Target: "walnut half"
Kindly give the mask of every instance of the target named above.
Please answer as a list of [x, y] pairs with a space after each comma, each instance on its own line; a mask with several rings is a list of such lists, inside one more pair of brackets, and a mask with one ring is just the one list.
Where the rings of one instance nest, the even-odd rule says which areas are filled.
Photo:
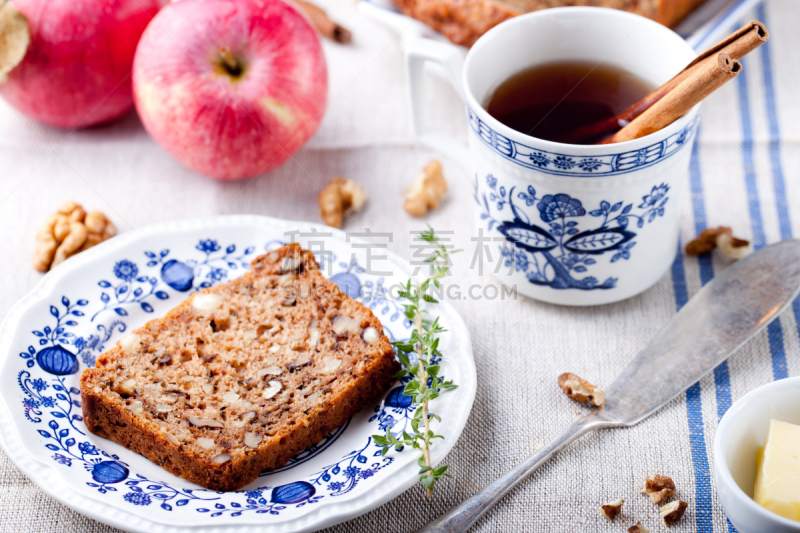
[[602, 505], [600, 510], [602, 515], [608, 519], [613, 520], [621, 514], [621, 510], [624, 500], [622, 499], [618, 499], [611, 502]]
[[406, 200], [404, 204], [404, 209], [410, 214], [417, 217], [424, 216], [429, 210], [436, 209], [448, 186], [442, 172], [442, 167], [439, 161], [432, 160], [415, 179], [409, 188], [406, 194]]
[[668, 499], [676, 494], [676, 487], [672, 479], [667, 476], [657, 474], [648, 477], [645, 481], [645, 492], [652, 500], [656, 504], [664, 503]]
[[37, 245], [34, 255], [33, 262], [34, 268], [41, 272], [45, 272], [72, 256], [106, 240], [116, 234], [116, 228], [101, 211], [94, 211], [87, 214], [81, 206], [72, 201], [67, 201], [57, 205], [57, 211], [46, 220], [45, 224], [36, 235]]
[[604, 392], [599, 388], [576, 375], [571, 373], [564, 373], [558, 378], [558, 383], [564, 393], [572, 399], [581, 403], [588, 403], [597, 407], [604, 406]]
[[676, 500], [666, 505], [661, 508], [660, 513], [665, 524], [665, 525], [670, 526], [678, 522], [682, 517], [688, 505], [687, 503], [681, 500]]
[[347, 179], [340, 177], [334, 177], [318, 195], [318, 202], [320, 210], [320, 215], [325, 223], [329, 226], [337, 228], [341, 228], [344, 217], [349, 213], [360, 210], [366, 201], [366, 193], [363, 187], [362, 187], [351, 179]]

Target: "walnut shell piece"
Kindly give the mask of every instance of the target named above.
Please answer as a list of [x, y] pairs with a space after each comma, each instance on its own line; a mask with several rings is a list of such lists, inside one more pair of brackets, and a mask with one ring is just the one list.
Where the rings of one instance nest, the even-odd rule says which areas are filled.
[[666, 505], [661, 508], [660, 512], [665, 525], [672, 526], [680, 520], [688, 507], [687, 503], [681, 500], [676, 500]]
[[331, 227], [340, 228], [345, 216], [362, 208], [367, 198], [364, 188], [352, 180], [341, 177], [334, 177], [318, 195], [318, 202], [320, 210], [320, 215], [324, 222]]
[[588, 403], [593, 406], [600, 407], [604, 406], [604, 393], [601, 389], [572, 373], [563, 373], [558, 380], [558, 384], [567, 396], [576, 401], [582, 403]]
[[717, 247], [727, 259], [738, 260], [747, 256], [752, 250], [749, 241], [737, 238], [729, 234], [723, 233], [718, 236], [716, 240]]
[[715, 228], [706, 228], [694, 239], [686, 245], [686, 252], [688, 255], [695, 256], [711, 252], [716, 246], [716, 240], [718, 235], [725, 232], [732, 234], [731, 228], [722, 226]]
[[696, 238], [687, 244], [686, 249], [686, 254], [694, 256], [709, 253], [715, 248], [719, 248], [723, 255], [727, 258], [737, 260], [742, 258], [749, 254], [752, 250], [749, 241], [737, 238], [733, 236], [731, 227], [720, 226], [715, 228], [707, 228], [700, 233]]
[[648, 477], [645, 481], [645, 494], [649, 496], [655, 504], [661, 504], [676, 494], [676, 487], [673, 481], [670, 477], [656, 474]]
[[613, 520], [621, 514], [621, 510], [624, 500], [622, 499], [618, 499], [611, 502], [602, 505], [600, 510], [602, 515], [608, 519]]
[[408, 189], [406, 195], [406, 200], [404, 204], [404, 209], [410, 214], [417, 217], [424, 216], [430, 210], [437, 208], [441, 199], [447, 190], [448, 186], [442, 172], [442, 167], [440, 161], [434, 160], [429, 163], [417, 177]]
[[633, 526], [629, 528], [628, 529], [628, 533], [650, 533], [650, 529], [642, 525], [640, 521], [636, 521], [638, 522]]
[[92, 247], [115, 235], [117, 230], [101, 211], [94, 211], [87, 214], [81, 206], [73, 201], [65, 201], [58, 205], [55, 213], [49, 216], [44, 225], [36, 235], [37, 244], [33, 259], [33, 267], [40, 272], [45, 272], [73, 255]]

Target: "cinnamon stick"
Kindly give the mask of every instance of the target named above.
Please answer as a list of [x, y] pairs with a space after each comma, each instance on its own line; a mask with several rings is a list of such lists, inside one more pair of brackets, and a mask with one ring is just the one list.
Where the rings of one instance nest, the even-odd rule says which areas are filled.
[[741, 70], [741, 65], [737, 60], [731, 59], [726, 52], [720, 52], [715, 55], [703, 60], [698, 63], [698, 67], [654, 104], [602, 144], [616, 143], [639, 138], [659, 130], [665, 127], [684, 115], [693, 107], [728, 81], [734, 78]]
[[717, 54], [724, 51], [733, 61], [740, 59], [768, 40], [769, 34], [763, 23], [754, 20], [743, 26], [715, 45], [704, 52], [687, 65], [683, 70], [667, 82], [647, 95], [642, 99], [617, 115], [577, 129], [560, 138], [558, 142], [573, 143], [584, 143], [610, 134], [623, 127], [640, 115], [705, 64], [713, 63]]
[[319, 32], [324, 36], [336, 42], [344, 44], [350, 42], [352, 37], [350, 31], [329, 19], [325, 11], [315, 5], [303, 0], [294, 0], [295, 2], [311, 20]]

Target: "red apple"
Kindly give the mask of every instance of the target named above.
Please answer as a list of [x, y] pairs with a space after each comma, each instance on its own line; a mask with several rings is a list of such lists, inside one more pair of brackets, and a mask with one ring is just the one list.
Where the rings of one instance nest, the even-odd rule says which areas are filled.
[[222, 180], [250, 177], [279, 167], [316, 132], [324, 113], [327, 95], [327, 70], [321, 46], [314, 27], [293, 6], [281, 0], [179, 0], [164, 7], [147, 28], [136, 51], [133, 76], [135, 105], [146, 129], [163, 148], [191, 170]]
[[130, 75], [136, 46], [142, 33], [159, 8], [158, 0], [10, 0], [0, 12], [0, 30], [6, 45], [0, 54], [0, 78], [8, 77], [0, 87], [0, 95], [23, 114], [42, 122], [62, 128], [72, 128], [93, 125], [118, 117], [130, 109], [133, 104]]

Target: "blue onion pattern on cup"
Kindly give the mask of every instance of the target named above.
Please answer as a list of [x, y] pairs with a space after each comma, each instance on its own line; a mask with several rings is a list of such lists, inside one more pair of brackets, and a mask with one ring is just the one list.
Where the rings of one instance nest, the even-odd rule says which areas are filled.
[[469, 126], [480, 140], [492, 150], [505, 159], [527, 169], [533, 169], [543, 173], [575, 177], [587, 177], [620, 175], [651, 166], [675, 154], [685, 146], [691, 146], [689, 141], [696, 131], [699, 117], [680, 131], [661, 141], [640, 149], [626, 152], [589, 157], [572, 156], [536, 149], [525, 144], [508, 138], [495, 131], [467, 107]]
[[[634, 212], [634, 203], [600, 201], [598, 208], [587, 212], [581, 200], [562, 193], [539, 196], [533, 185], [519, 191], [513, 186], [507, 191], [491, 173], [485, 178], [490, 190], [478, 196], [476, 183], [476, 201], [481, 209], [480, 218], [487, 221], [488, 229], [496, 228], [507, 240], [499, 249], [504, 265], [515, 272], [524, 272], [529, 283], [561, 290], [566, 289], [589, 290], [614, 289], [618, 278], [610, 277], [602, 282], [590, 275], [579, 277], [584, 273], [588, 273], [597, 262], [596, 257], [614, 251], [610, 263], [630, 259], [637, 234], [631, 228], [640, 228], [664, 215], [669, 189], [666, 184], [654, 186], [649, 194], [643, 196], [638, 212]], [[507, 204], [513, 216], [510, 220], [499, 220]], [[491, 206], [496, 207], [497, 215], [491, 213]]]

